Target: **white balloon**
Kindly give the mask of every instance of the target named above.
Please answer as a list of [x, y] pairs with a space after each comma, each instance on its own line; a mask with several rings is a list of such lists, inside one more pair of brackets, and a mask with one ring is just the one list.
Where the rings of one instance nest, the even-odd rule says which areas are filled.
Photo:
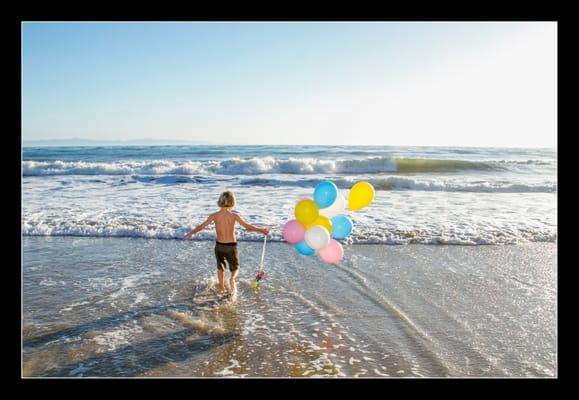
[[311, 228], [306, 230], [305, 235], [305, 240], [308, 245], [313, 249], [318, 250], [322, 249], [326, 247], [330, 241], [330, 235], [328, 231], [324, 226], [316, 225]]
[[331, 218], [335, 216], [343, 213], [346, 207], [346, 199], [342, 194], [338, 192], [336, 199], [333, 204], [326, 208], [320, 209], [319, 212], [322, 215], [327, 217], [331, 219]]

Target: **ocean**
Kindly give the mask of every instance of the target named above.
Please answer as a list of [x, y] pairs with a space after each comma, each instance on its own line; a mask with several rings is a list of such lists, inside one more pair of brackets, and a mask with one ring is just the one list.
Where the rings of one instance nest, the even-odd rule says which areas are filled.
[[[481, 377], [557, 377], [557, 159], [553, 149], [528, 149], [359, 146], [200, 146], [24, 147], [22, 155], [22, 338], [23, 377], [354, 377], [358, 378]], [[355, 224], [352, 235], [343, 241], [344, 259], [335, 265], [326, 264], [316, 256], [301, 256], [282, 239], [282, 227], [292, 216], [296, 201], [311, 194], [319, 180], [332, 180], [346, 198], [353, 183], [368, 180], [377, 190], [371, 206], [348, 214]], [[224, 189], [236, 193], [237, 209], [250, 223], [272, 228], [265, 252], [265, 278], [258, 290], [251, 286], [259, 265], [264, 236], [238, 229], [241, 264], [237, 297], [217, 296], [213, 232], [210, 228], [188, 241], [176, 240], [217, 209], [216, 200]]]
[[[348, 190], [355, 182], [367, 180], [376, 188], [375, 202], [370, 207], [351, 214], [355, 228], [348, 243], [422, 244], [510, 244], [532, 242], [554, 242], [556, 238], [556, 153], [552, 150], [534, 149], [338, 146], [181, 146], [119, 147], [50, 147], [24, 148], [22, 165], [23, 183], [23, 235], [30, 236], [138, 237], [162, 239], [178, 238], [215, 210], [218, 196], [223, 190], [232, 190], [238, 198], [237, 210], [250, 222], [272, 226], [272, 241], [282, 241], [281, 228], [292, 215], [296, 201], [303, 196], [312, 196], [314, 185], [323, 180], [332, 180], [347, 198]], [[239, 240], [259, 240], [258, 234], [240, 231]], [[196, 239], [213, 240], [214, 234], [207, 230]]]

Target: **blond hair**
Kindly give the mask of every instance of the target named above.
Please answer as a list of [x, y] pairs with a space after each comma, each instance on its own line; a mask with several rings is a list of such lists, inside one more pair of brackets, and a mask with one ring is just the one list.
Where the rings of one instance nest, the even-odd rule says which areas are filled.
[[234, 207], [236, 203], [236, 199], [234, 194], [230, 191], [224, 191], [220, 196], [217, 203], [219, 207], [229, 208]]

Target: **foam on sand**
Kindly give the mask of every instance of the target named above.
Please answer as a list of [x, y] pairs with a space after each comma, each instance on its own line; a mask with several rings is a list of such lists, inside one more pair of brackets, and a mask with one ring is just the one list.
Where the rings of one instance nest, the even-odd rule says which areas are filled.
[[[191, 328], [195, 330], [198, 334], [205, 335], [207, 334], [212, 336], [219, 337], [224, 336], [228, 333], [223, 327], [211, 325], [204, 321], [200, 319], [196, 319], [187, 314], [183, 312], [169, 311], [167, 315], [178, 320], [183, 326]], [[187, 340], [193, 340], [196, 336], [190, 336]]]

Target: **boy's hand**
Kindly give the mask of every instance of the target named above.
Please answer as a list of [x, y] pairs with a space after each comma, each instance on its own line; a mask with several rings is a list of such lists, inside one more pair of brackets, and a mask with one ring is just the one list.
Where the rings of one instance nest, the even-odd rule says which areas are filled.
[[191, 232], [188, 233], [181, 238], [181, 240], [185, 240], [189, 239], [192, 235], [191, 236]]
[[261, 234], [262, 233], [267, 236], [269, 234], [270, 230], [269, 228], [262, 228], [261, 230]]

